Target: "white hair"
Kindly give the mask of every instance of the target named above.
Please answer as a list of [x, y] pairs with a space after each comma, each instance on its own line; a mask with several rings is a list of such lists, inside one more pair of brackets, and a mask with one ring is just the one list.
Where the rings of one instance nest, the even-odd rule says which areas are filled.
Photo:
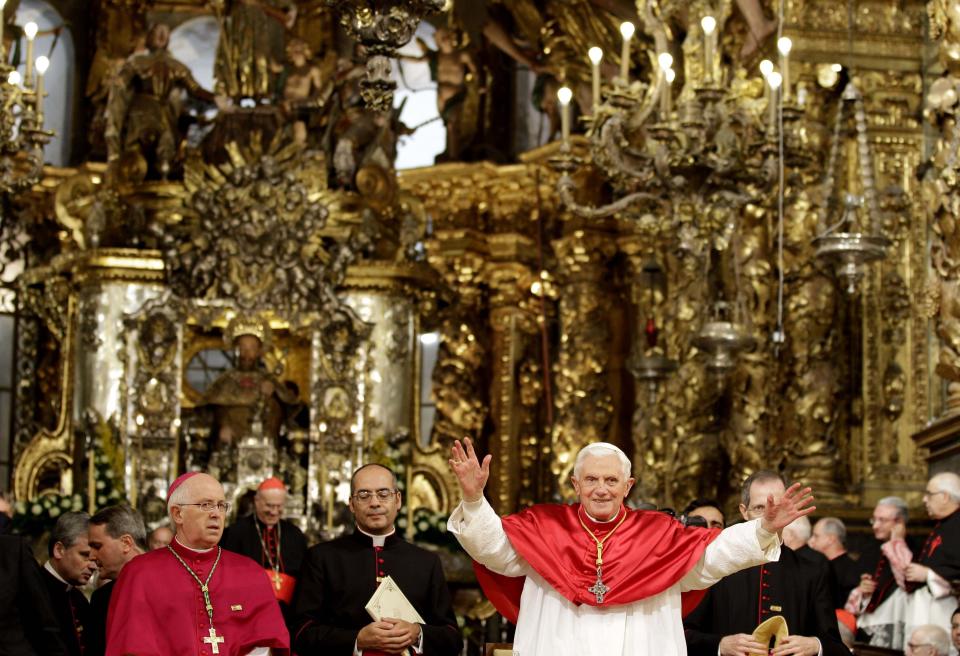
[[890, 506], [896, 509], [897, 513], [897, 517], [906, 523], [909, 515], [908, 510], [908, 505], [905, 500], [897, 496], [888, 496], [879, 500], [876, 505], [879, 506], [883, 505]]
[[928, 624], [916, 627], [910, 635], [909, 642], [921, 641], [935, 648], [937, 656], [947, 656], [950, 648], [950, 637], [945, 629], [937, 625]]
[[942, 491], [948, 494], [953, 502], [960, 503], [960, 476], [952, 472], [941, 472], [931, 477], [929, 482], [938, 488], [938, 491]]
[[582, 448], [577, 455], [574, 465], [573, 472], [573, 476], [579, 478], [583, 462], [588, 456], [599, 457], [603, 457], [611, 455], [616, 455], [620, 461], [625, 479], [629, 479], [631, 474], [631, 463], [624, 452], [618, 447], [612, 444], [604, 442], [594, 442]]
[[845, 544], [847, 532], [844, 523], [839, 518], [833, 517], [825, 517], [818, 522], [826, 533], [836, 536], [837, 539], [841, 545]]
[[805, 516], [801, 516], [789, 524], [783, 529], [783, 533], [789, 534], [795, 537], [797, 542], [806, 543], [810, 538], [812, 534], [812, 528], [809, 519]]

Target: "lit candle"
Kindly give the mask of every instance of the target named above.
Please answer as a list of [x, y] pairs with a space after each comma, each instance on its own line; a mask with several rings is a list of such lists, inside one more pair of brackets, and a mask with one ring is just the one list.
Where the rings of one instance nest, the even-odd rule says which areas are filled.
[[785, 102], [789, 101], [791, 96], [790, 89], [789, 57], [792, 47], [792, 40], [785, 36], [778, 39], [777, 45], [780, 56], [780, 66], [782, 73], [783, 91], [782, 89], [783, 98]]
[[32, 83], [33, 64], [34, 40], [38, 31], [38, 24], [32, 21], [25, 24], [24, 29], [24, 34], [27, 39], [24, 82], [25, 86], [29, 87]]
[[675, 78], [676, 72], [671, 68], [662, 71], [664, 78], [664, 84], [663, 93], [661, 97], [661, 107], [662, 119], [664, 122], [668, 121], [672, 112], [672, 89], [671, 85]]
[[36, 118], [38, 127], [42, 128], [43, 124], [43, 109], [42, 111], [44, 93], [43, 78], [50, 64], [49, 59], [45, 56], [41, 56], [36, 59], [36, 69], [37, 73], [36, 88]]
[[630, 47], [632, 38], [635, 31], [635, 25], [628, 21], [620, 24], [620, 30], [623, 40], [621, 58], [621, 66], [620, 77], [623, 84], [627, 85], [629, 82]]
[[767, 82], [769, 75], [773, 72], [774, 66], [771, 60], [765, 59], [759, 63], [759, 69], [763, 78], [764, 82], [763, 86], [764, 90], [764, 98], [768, 105], [770, 101], [770, 89]]
[[771, 134], [776, 134], [777, 122], [778, 91], [782, 83], [782, 77], [779, 72], [773, 71], [767, 76], [767, 80], [770, 90], [769, 106], [770, 126]]
[[570, 103], [572, 99], [572, 90], [568, 87], [564, 86], [559, 89], [557, 93], [557, 97], [561, 105], [562, 139], [565, 144], [568, 142], [570, 134]]
[[11, 85], [16, 87], [20, 85], [22, 80], [21, 75], [18, 70], [13, 70], [8, 74], [7, 82]]
[[716, 30], [717, 22], [713, 16], [708, 15], [701, 18], [701, 24], [704, 34], [705, 79], [708, 84], [714, 82], [714, 61]]
[[600, 103], [600, 65], [603, 58], [603, 52], [601, 48], [597, 47], [591, 47], [587, 53], [592, 65], [592, 90], [593, 112], [595, 116]]
[[669, 120], [672, 101], [671, 84], [675, 76], [673, 69], [672, 71], [673, 57], [669, 52], [663, 52], [658, 55], [658, 61], [660, 69], [661, 83], [660, 108], [661, 116], [661, 120], [665, 122]]

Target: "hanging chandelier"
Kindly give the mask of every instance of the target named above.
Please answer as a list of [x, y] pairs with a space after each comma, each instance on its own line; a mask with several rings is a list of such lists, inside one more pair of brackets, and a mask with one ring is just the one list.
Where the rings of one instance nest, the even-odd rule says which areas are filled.
[[756, 347], [757, 341], [748, 331], [744, 325], [728, 315], [729, 306], [721, 301], [714, 304], [712, 317], [706, 321], [693, 340], [693, 345], [705, 353], [707, 371], [722, 380], [735, 367], [739, 353], [751, 351]]
[[[44, 159], [44, 148], [53, 136], [53, 132], [43, 129], [43, 118], [44, 77], [49, 67], [49, 60], [45, 55], [33, 59], [33, 43], [38, 31], [37, 23], [29, 22], [24, 26], [23, 31], [27, 41], [25, 75], [21, 73], [8, 63], [6, 50], [3, 45], [3, 31], [0, 23], [0, 189], [3, 194], [15, 193], [31, 186], [39, 181], [42, 175]], [[0, 1], [0, 13], [5, 2]]]
[[449, 8], [450, 0], [326, 0], [327, 6], [339, 12], [342, 24], [350, 35], [363, 46], [366, 58], [366, 76], [360, 83], [361, 95], [367, 107], [376, 112], [386, 112], [392, 108], [394, 93], [397, 85], [393, 78], [391, 59], [396, 56], [396, 50], [410, 41], [423, 17]]
[[[863, 277], [866, 264], [884, 259], [890, 242], [880, 234], [876, 226], [879, 212], [872, 162], [867, 135], [865, 111], [861, 94], [851, 80], [844, 90], [837, 112], [829, 161], [823, 184], [826, 210], [821, 214], [819, 235], [813, 240], [816, 257], [830, 268], [850, 297], [856, 294], [858, 285]], [[829, 226], [826, 221], [832, 206], [840, 205], [836, 198], [839, 194], [835, 179], [836, 168], [839, 155], [845, 111], [849, 106], [853, 111], [858, 159], [861, 194], [844, 193], [838, 221]]]

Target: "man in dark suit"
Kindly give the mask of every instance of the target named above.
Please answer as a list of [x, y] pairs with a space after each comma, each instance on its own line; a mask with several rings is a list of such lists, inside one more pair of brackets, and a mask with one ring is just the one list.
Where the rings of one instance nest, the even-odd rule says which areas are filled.
[[40, 568], [20, 536], [0, 535], [0, 593], [0, 656], [65, 656], [67, 652], [60, 635], [60, 628], [49, 602]]
[[851, 591], [860, 584], [860, 577], [863, 572], [862, 565], [849, 556], [845, 548], [846, 532], [845, 526], [840, 519], [833, 517], [826, 517], [819, 520], [813, 527], [813, 533], [808, 546], [827, 557], [831, 579], [831, 586], [834, 608], [844, 608]]
[[[311, 547], [304, 563], [294, 605], [296, 620], [290, 629], [294, 650], [301, 654], [400, 653], [411, 648], [418, 654], [434, 656], [454, 656], [460, 653], [462, 644], [439, 557], [404, 540], [396, 532], [394, 524], [401, 502], [394, 474], [381, 465], [366, 465], [356, 471], [351, 482], [350, 508], [356, 520], [356, 533]], [[371, 621], [365, 606], [383, 578], [389, 574], [423, 620], [423, 624], [399, 620]]]
[[[842, 643], [830, 597], [827, 566], [802, 559], [788, 547], [782, 546], [779, 561], [743, 570], [725, 578], [708, 590], [703, 600], [684, 620], [685, 634], [689, 656], [746, 656], [752, 652], [766, 653], [769, 646], [756, 643], [751, 634], [758, 625], [772, 616], [779, 615], [785, 617], [790, 635], [778, 644], [772, 656], [849, 656], [849, 651]], [[784, 494], [786, 486], [782, 476], [770, 471], [758, 471], [743, 482], [740, 511], [746, 521], [762, 516], [768, 496], [778, 498]]]
[[147, 551], [145, 525], [138, 512], [126, 506], [110, 506], [100, 510], [90, 519], [89, 542], [92, 557], [99, 567], [100, 581], [108, 581], [96, 590], [91, 597], [85, 656], [103, 656], [106, 651], [106, 626], [110, 599], [116, 580], [125, 564], [137, 556]]
[[86, 627], [89, 621], [89, 602], [78, 588], [88, 582], [96, 567], [88, 542], [89, 516], [85, 513], [68, 512], [61, 515], [55, 525], [50, 537], [48, 551], [50, 557], [44, 565], [43, 576], [56, 618], [60, 626], [61, 635], [70, 656], [83, 656], [86, 644]]

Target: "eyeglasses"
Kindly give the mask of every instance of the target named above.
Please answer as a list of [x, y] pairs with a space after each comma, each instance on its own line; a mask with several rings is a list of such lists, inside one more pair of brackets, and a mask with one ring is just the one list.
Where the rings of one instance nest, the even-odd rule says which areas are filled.
[[187, 503], [175, 504], [179, 506], [198, 506], [203, 512], [210, 513], [216, 511], [226, 514], [228, 513], [231, 507], [231, 502], [216, 502], [206, 501], [199, 503]]
[[872, 517], [868, 520], [871, 525], [876, 524], [882, 524], [892, 522], [897, 518]]
[[388, 500], [391, 496], [396, 494], [399, 490], [395, 489], [382, 488], [375, 491], [365, 490], [360, 490], [353, 494], [352, 496], [359, 501], [364, 502], [369, 501], [375, 494], [379, 500], [384, 501]]
[[934, 645], [926, 644], [920, 644], [908, 643], [907, 646], [908, 650], [914, 652], [919, 650], [923, 648], [932, 648]]

